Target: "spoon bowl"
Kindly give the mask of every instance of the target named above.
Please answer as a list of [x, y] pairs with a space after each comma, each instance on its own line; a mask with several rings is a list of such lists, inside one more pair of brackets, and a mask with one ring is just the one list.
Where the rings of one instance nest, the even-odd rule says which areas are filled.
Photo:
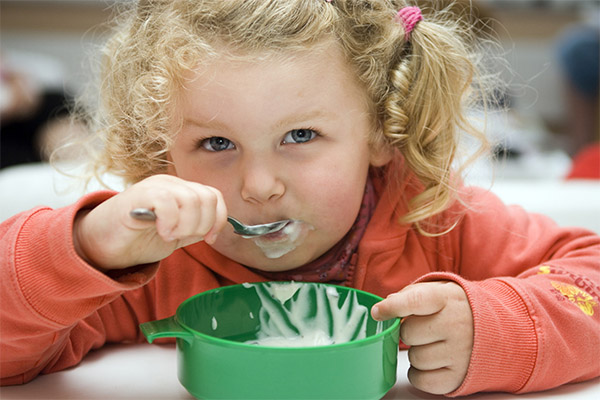
[[[257, 237], [276, 232], [282, 229], [292, 221], [290, 220], [283, 220], [270, 223], [254, 225], [247, 225], [232, 217], [228, 216], [227, 219], [229, 223], [233, 226], [235, 233], [244, 237], [249, 238]], [[156, 215], [153, 210], [145, 208], [136, 208], [130, 211], [130, 215], [133, 219], [148, 221], [156, 221]]]
[[270, 223], [253, 225], [246, 225], [234, 218], [228, 215], [227, 219], [229, 223], [233, 226], [235, 233], [243, 236], [250, 237], [255, 237], [277, 232], [281, 230], [291, 222], [291, 220], [283, 220]]

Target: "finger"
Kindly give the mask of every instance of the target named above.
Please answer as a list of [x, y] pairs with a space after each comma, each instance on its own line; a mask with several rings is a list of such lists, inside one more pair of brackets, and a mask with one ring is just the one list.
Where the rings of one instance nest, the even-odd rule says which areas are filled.
[[[133, 229], [145, 229], [152, 225], [162, 225], [162, 229], [157, 229], [167, 233], [175, 224], [174, 219], [177, 215], [179, 207], [169, 188], [170, 184], [169, 180], [157, 175], [146, 179], [133, 185], [120, 194], [110, 199], [107, 203], [114, 200], [114, 206], [125, 218], [123, 220], [127, 226]], [[148, 209], [153, 211], [156, 219], [145, 219], [134, 218], [130, 213], [130, 211], [137, 208]]]
[[448, 349], [448, 341], [439, 341], [423, 345], [413, 345], [408, 351], [408, 358], [411, 365], [421, 371], [429, 371], [453, 366], [452, 356], [453, 352]]
[[185, 247], [203, 240], [205, 236], [188, 236], [188, 237], [176, 241], [175, 249], [176, 248], [180, 248]]
[[426, 283], [419, 283], [407, 286], [399, 292], [392, 294], [382, 301], [373, 306], [372, 311], [373, 318], [377, 320], [385, 320], [397, 317], [401, 318], [412, 315], [430, 315], [439, 311], [446, 305], [446, 296], [440, 289], [444, 283], [438, 282], [428, 282]]
[[163, 190], [156, 190], [146, 195], [150, 200], [146, 202], [138, 202], [139, 206], [153, 210], [156, 216], [156, 219], [154, 223], [157, 233], [166, 241], [171, 241], [174, 239], [170, 234], [177, 224], [179, 216], [179, 205], [175, 197], [170, 192]]
[[205, 237], [205, 241], [209, 244], [213, 244], [216, 240], [219, 233], [227, 224], [227, 208], [221, 192], [215, 188], [211, 187], [206, 187], [213, 192], [216, 201], [214, 213], [214, 220], [210, 230], [206, 233]]
[[415, 315], [403, 318], [400, 328], [400, 337], [403, 343], [410, 346], [416, 346], [423, 345], [445, 340], [449, 334], [444, 321], [443, 313], [434, 313], [436, 314], [425, 316], [419, 316]]
[[182, 239], [193, 236], [198, 237], [204, 237], [208, 231], [212, 228], [215, 222], [215, 212], [218, 200], [216, 194], [211, 190], [204, 186], [198, 185], [191, 185], [178, 189], [177, 198], [179, 209], [178, 221], [171, 234], [173, 238]]
[[411, 384], [418, 389], [428, 393], [439, 395], [447, 394], [457, 389], [461, 385], [463, 378], [453, 370], [448, 368], [442, 368], [434, 370], [423, 371], [411, 366], [408, 372], [408, 379]]
[[[153, 208], [157, 217], [156, 222], [157, 231], [164, 240], [169, 241], [177, 240], [177, 243], [193, 243], [203, 239], [207, 233], [213, 228], [216, 222], [216, 211], [218, 207], [224, 207], [224, 202], [222, 196], [218, 190], [195, 182], [191, 182], [173, 178], [166, 177], [160, 181], [156, 179], [151, 183], [161, 185], [148, 191], [155, 204]], [[172, 200], [176, 202], [177, 208], [173, 207]], [[150, 177], [145, 184], [150, 184]], [[226, 222], [221, 222], [222, 226]]]

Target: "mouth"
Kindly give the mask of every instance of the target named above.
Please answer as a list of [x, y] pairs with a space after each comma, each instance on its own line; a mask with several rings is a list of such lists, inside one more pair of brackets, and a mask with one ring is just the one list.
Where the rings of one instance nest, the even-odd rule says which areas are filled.
[[[275, 223], [270, 223], [254, 225], [251, 226], [247, 229], [255, 232], [252, 234], [246, 234], [239, 232], [234, 232], [239, 235], [246, 239], [254, 239], [264, 237], [276, 233], [281, 232], [285, 227], [294, 222], [294, 220], [288, 220], [281, 220]], [[271, 233], [264, 233], [265, 231]]]
[[313, 226], [302, 221], [296, 220], [292, 220], [281, 229], [275, 232], [255, 238], [253, 241], [263, 252], [267, 258], [278, 258], [294, 250], [300, 245], [301, 245], [310, 230], [314, 230]]
[[293, 233], [293, 229], [289, 229], [295, 224], [299, 221], [288, 220], [286, 224], [281, 227], [276, 231], [260, 236], [260, 237], [269, 241], [275, 241], [284, 240], [288, 236], [289, 236]]

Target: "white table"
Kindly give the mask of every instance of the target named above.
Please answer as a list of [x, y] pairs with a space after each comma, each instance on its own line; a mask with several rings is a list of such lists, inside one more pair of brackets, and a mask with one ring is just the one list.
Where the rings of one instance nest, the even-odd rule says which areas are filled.
[[[33, 399], [38, 400], [71, 399], [83, 400], [94, 399], [154, 399], [169, 400], [184, 399], [189, 400], [194, 399], [180, 384], [177, 378], [177, 370], [176, 353], [174, 345], [122, 344], [106, 346], [100, 350], [92, 352], [76, 367], [49, 375], [42, 375], [26, 385], [4, 387], [0, 388], [0, 399], [5, 400]], [[543, 392], [520, 395], [511, 395], [503, 393], [486, 393], [469, 396], [468, 399], [574, 399], [600, 399], [600, 377], [591, 381], [563, 386], [559, 388]], [[409, 365], [405, 351], [399, 353], [397, 383], [383, 399], [441, 399], [441, 396], [428, 395], [413, 388], [407, 381], [406, 374]]]

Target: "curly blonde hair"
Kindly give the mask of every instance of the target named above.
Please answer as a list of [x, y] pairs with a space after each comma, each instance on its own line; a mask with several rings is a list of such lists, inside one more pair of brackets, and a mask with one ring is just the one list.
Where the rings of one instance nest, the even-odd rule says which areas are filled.
[[469, 25], [443, 11], [424, 12], [425, 17], [410, 34], [410, 41], [405, 41], [404, 26], [393, 19], [398, 10], [408, 5], [402, 0], [246, 0], [141, 0], [122, 14], [114, 34], [104, 47], [100, 78], [98, 107], [92, 119], [93, 128], [103, 138], [103, 145], [95, 164], [97, 173], [110, 172], [122, 176], [127, 183], [133, 183], [151, 175], [165, 172], [168, 164], [166, 156], [177, 130], [172, 115], [178, 92], [185, 84], [184, 76], [200, 64], [218, 56], [223, 45], [234, 54], [254, 57], [306, 50], [332, 39], [337, 41], [351, 68], [365, 88], [373, 113], [374, 128], [370, 140], [372, 146], [392, 146], [404, 160], [404, 164], [418, 180], [421, 193], [409, 200], [410, 210], [403, 218], [403, 222], [416, 224], [445, 210], [457, 195], [460, 174], [453, 170], [459, 134], [466, 131], [483, 140], [483, 135], [471, 126], [465, 116], [465, 108], [485, 86], [484, 75], [478, 72], [481, 52], [477, 51], [477, 40]]

